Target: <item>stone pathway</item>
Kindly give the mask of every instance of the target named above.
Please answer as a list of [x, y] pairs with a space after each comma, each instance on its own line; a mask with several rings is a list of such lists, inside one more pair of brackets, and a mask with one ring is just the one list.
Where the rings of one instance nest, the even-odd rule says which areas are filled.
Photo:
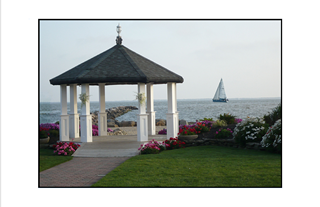
[[41, 172], [40, 173], [40, 180], [39, 187], [89, 187], [105, 176], [108, 173], [125, 161], [131, 157], [114, 157], [92, 158], [85, 158], [75, 157], [70, 161], [66, 162], [54, 167]]

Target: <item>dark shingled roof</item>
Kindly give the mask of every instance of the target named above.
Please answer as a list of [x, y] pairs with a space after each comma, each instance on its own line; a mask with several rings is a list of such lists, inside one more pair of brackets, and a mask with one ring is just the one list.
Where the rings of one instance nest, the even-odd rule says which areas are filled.
[[72, 84], [82, 84], [86, 83], [92, 85], [96, 85], [99, 83], [106, 83], [106, 85], [129, 84], [145, 83], [162, 84], [170, 82], [182, 83], [184, 81], [182, 77], [155, 63], [145, 58], [122, 45], [118, 44], [106, 51], [88, 60], [77, 66], [50, 80], [51, 85]]

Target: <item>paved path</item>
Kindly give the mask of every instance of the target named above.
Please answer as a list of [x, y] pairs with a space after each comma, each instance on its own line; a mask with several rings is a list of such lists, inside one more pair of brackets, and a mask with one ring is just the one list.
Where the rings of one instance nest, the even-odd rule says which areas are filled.
[[75, 157], [70, 161], [66, 162], [54, 167], [41, 172], [40, 175], [40, 187], [89, 187], [105, 176], [108, 173], [125, 161], [131, 157], [116, 157], [94, 158], [83, 158]]
[[[93, 142], [89, 143], [82, 143], [80, 148], [73, 154], [74, 158], [70, 161], [66, 162], [54, 167], [41, 172], [40, 173], [40, 187], [89, 187], [105, 176], [108, 173], [125, 161], [131, 157], [138, 155], [138, 148], [144, 142], [137, 142], [137, 137], [128, 135], [129, 136], [115, 136], [93, 137]], [[166, 140], [166, 135], [155, 135], [149, 136], [149, 140], [155, 139], [158, 141]], [[80, 143], [81, 138], [73, 140]]]

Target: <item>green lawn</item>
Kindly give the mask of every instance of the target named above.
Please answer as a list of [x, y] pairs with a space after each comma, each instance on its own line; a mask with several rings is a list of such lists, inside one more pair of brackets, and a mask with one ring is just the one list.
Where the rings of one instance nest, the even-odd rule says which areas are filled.
[[40, 172], [55, 166], [70, 160], [74, 157], [71, 156], [62, 156], [54, 155], [53, 152], [55, 150], [51, 149], [40, 149]]
[[164, 151], [156, 155], [141, 155], [133, 157], [123, 163], [92, 186], [95, 187], [281, 187], [281, 155], [261, 151], [215, 146], [201, 146], [197, 147], [190, 147], [182, 149]]

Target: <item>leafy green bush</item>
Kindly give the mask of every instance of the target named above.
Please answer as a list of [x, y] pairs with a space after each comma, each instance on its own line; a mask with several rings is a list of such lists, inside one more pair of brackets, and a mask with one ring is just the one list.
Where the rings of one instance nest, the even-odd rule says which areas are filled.
[[216, 139], [224, 139], [230, 137], [232, 134], [232, 130], [228, 128], [226, 129], [224, 129], [220, 128], [219, 131], [216, 131], [216, 135], [213, 137]]
[[282, 128], [281, 119], [280, 119], [276, 121], [274, 125], [270, 127], [266, 133], [262, 138], [261, 144], [262, 146], [263, 147], [270, 151], [278, 152], [282, 152], [282, 140], [281, 136], [282, 132]]
[[224, 113], [223, 116], [221, 113], [219, 119], [219, 120], [223, 120], [226, 121], [227, 124], [235, 124], [236, 123], [235, 120], [235, 116], [232, 115], [228, 113], [229, 114]]
[[236, 142], [242, 147], [245, 147], [247, 142], [260, 142], [262, 141], [262, 137], [265, 135], [269, 125], [265, 123], [265, 121], [261, 118], [250, 118], [250, 117], [239, 123], [237, 124], [234, 130], [233, 137]]
[[199, 120], [201, 121], [199, 122], [204, 121], [213, 121], [213, 118], [204, 118]]
[[49, 130], [50, 135], [51, 139], [53, 137], [59, 137], [59, 130]]
[[271, 113], [269, 112], [268, 114], [264, 115], [264, 119], [266, 123], [267, 123], [271, 126], [274, 125], [277, 120], [281, 119], [282, 115], [282, 111], [281, 102], [278, 106], [273, 109]]
[[59, 125], [59, 121], [56, 122], [54, 123]]
[[227, 125], [226, 121], [222, 120], [218, 120], [212, 123], [212, 127], [215, 128], [220, 127], [227, 126]]
[[40, 138], [47, 138], [49, 136], [47, 131], [40, 131]]

